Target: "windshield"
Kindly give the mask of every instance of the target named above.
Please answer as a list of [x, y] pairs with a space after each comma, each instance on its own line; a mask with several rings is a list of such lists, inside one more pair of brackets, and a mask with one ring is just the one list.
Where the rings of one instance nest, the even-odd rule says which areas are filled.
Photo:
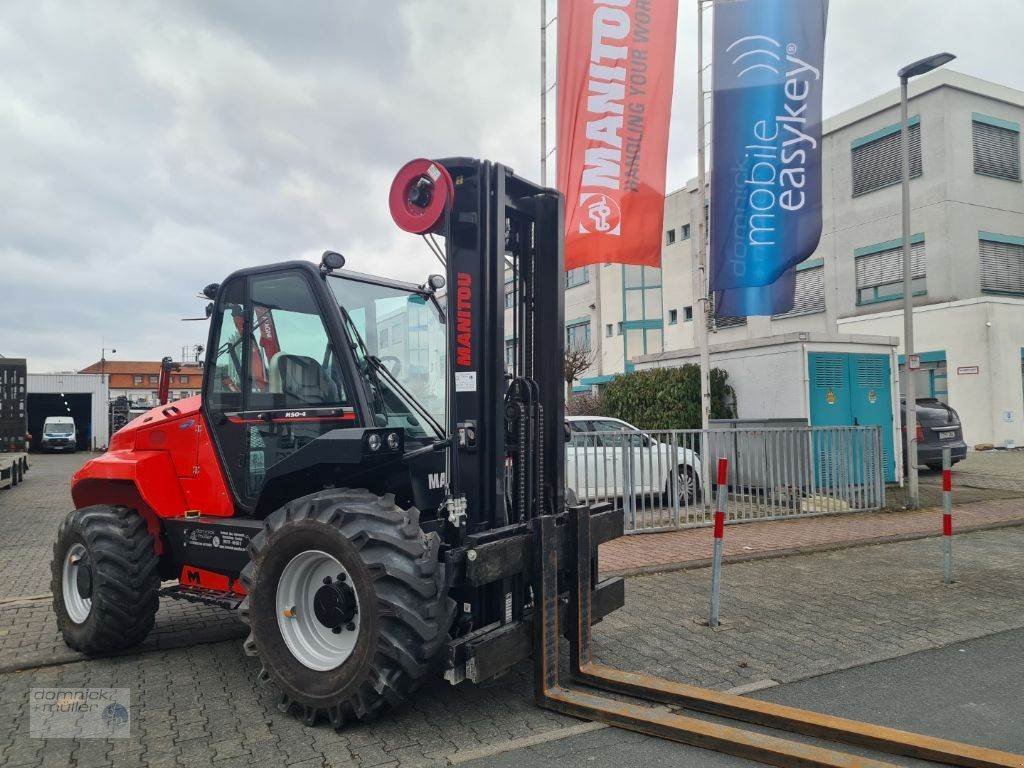
[[[400, 289], [364, 283], [331, 275], [329, 282], [356, 343], [356, 357], [374, 389], [375, 409], [386, 418], [388, 426], [403, 427], [413, 436], [442, 437], [417, 413], [416, 403], [440, 424], [445, 424], [446, 330], [437, 309], [427, 297]], [[365, 355], [376, 357], [387, 371], [379, 375], [366, 365]], [[386, 375], [394, 377], [400, 387], [393, 386]], [[400, 391], [405, 389], [415, 402]]]
[[68, 423], [47, 423], [44, 428], [44, 432], [51, 434], [71, 434], [74, 430], [73, 425]]

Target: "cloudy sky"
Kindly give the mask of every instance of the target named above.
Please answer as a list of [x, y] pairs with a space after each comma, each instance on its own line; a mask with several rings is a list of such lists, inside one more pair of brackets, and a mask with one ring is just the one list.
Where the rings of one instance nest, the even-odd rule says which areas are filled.
[[[502, 161], [528, 177], [539, 177], [539, 0], [315, 0], [35, 1], [0, 3], [0, 307], [0, 354], [29, 357], [31, 371], [78, 369], [98, 359], [101, 346], [116, 347], [120, 359], [156, 359], [205, 340], [205, 323], [179, 322], [202, 311], [197, 289], [239, 267], [292, 258], [315, 258], [326, 248], [341, 250], [355, 269], [419, 280], [435, 265], [420, 239], [396, 231], [387, 210], [387, 189], [396, 170], [414, 156], [474, 155]], [[900, 64], [945, 48], [960, 55], [954, 69], [1024, 89], [1024, 55], [1020, 50], [1024, 2], [1014, 0], [831, 0], [824, 108], [828, 116], [892, 87]], [[695, 1], [682, 0], [668, 177], [670, 190], [695, 174]]]

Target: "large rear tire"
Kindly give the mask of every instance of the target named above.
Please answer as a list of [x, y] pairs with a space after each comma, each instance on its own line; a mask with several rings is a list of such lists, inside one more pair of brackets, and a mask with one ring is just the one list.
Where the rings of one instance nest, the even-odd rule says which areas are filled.
[[273, 683], [280, 692], [278, 709], [296, 714], [310, 726], [323, 718], [339, 729], [345, 722], [371, 718], [388, 706], [399, 706], [428, 677], [445, 642], [456, 606], [447, 594], [439, 555], [439, 536], [421, 531], [418, 509], [401, 510], [390, 495], [379, 497], [364, 490], [330, 489], [292, 501], [269, 516], [251, 544], [251, 560], [240, 576], [248, 594], [239, 611], [251, 630], [244, 649], [262, 661], [261, 681]]
[[159, 606], [159, 561], [145, 520], [133, 510], [118, 506], [96, 505], [75, 510], [67, 516], [58, 531], [51, 568], [51, 588], [58, 629], [69, 647], [88, 654], [106, 653], [131, 647], [142, 641], [152, 629]]

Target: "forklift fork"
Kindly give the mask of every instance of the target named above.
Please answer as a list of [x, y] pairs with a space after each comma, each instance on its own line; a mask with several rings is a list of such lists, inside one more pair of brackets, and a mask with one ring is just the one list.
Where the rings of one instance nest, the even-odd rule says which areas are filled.
[[[568, 563], [570, 682], [600, 691], [629, 696], [673, 707], [890, 753], [971, 768], [1024, 768], [1024, 756], [998, 751], [747, 698], [601, 665], [593, 660], [591, 642], [592, 553], [589, 509], [585, 506], [568, 508], [567, 522], [573, 562]], [[786, 768], [794, 767], [851, 768], [892, 768], [892, 764], [680, 714], [663, 707], [646, 706], [562, 685], [559, 674], [559, 571], [556, 515], [536, 518], [537, 555], [535, 600], [539, 603], [539, 620], [535, 622], [535, 696], [539, 706], [572, 716]]]

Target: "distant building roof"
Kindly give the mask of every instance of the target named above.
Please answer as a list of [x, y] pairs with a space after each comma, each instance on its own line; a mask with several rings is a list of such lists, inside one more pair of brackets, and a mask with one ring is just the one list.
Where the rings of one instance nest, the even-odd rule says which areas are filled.
[[[104, 362], [98, 361], [80, 370], [79, 373], [101, 373], [112, 374], [155, 375], [160, 373], [161, 367], [160, 361], [142, 361], [112, 360], [108, 359]], [[194, 363], [181, 364], [181, 373], [202, 373], [202, 367]]]

